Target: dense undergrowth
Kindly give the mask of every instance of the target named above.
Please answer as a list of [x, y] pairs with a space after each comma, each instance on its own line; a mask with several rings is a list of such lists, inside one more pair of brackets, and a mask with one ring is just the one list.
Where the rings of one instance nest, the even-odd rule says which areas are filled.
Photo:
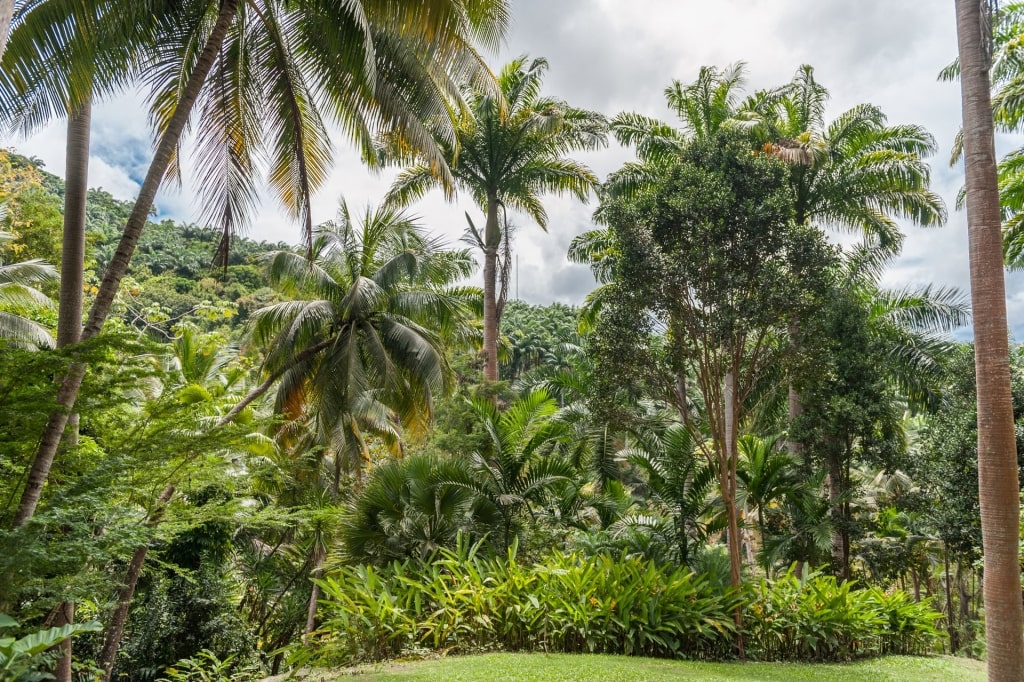
[[[507, 558], [486, 558], [467, 547], [425, 565], [410, 560], [381, 568], [366, 566], [341, 567], [321, 582], [325, 597], [316, 656], [322, 664], [343, 665], [390, 659], [417, 648], [459, 654], [487, 650], [601, 653], [722, 661], [736, 656], [737, 633], [742, 636], [747, 657], [758, 660], [838, 661], [883, 654], [921, 654], [933, 652], [942, 635], [933, 626], [939, 615], [901, 592], [866, 589], [818, 573], [799, 578], [791, 573], [739, 589], [717, 587], [687, 569], [665, 566], [637, 558], [602, 555], [591, 557], [556, 552], [533, 566], [518, 563], [513, 550]], [[742, 626], [736, 626], [735, 609], [742, 608]]]

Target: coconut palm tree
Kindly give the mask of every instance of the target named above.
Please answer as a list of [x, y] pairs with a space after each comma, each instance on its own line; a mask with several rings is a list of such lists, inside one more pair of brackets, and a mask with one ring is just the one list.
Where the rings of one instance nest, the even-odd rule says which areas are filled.
[[[57, 272], [52, 266], [37, 259], [9, 264], [0, 264], [0, 306], [18, 309], [53, 308], [53, 301], [35, 287], [40, 284], [57, 280]], [[16, 313], [0, 310], [0, 341], [31, 348], [50, 348], [54, 346], [54, 339], [50, 332], [42, 325]], [[13, 235], [0, 231], [0, 245], [13, 239]], [[0, 221], [2, 221], [6, 212], [5, 206], [0, 203]]]
[[[370, 458], [368, 435], [375, 434], [397, 449], [403, 429], [424, 429], [432, 413], [432, 396], [448, 389], [451, 374], [444, 355], [446, 344], [465, 342], [472, 333], [471, 319], [478, 291], [451, 286], [472, 272], [472, 260], [467, 251], [447, 251], [425, 235], [409, 216], [394, 207], [367, 208], [358, 225], [344, 202], [335, 221], [318, 227], [311, 247], [312, 261], [290, 250], [268, 254], [271, 283], [290, 299], [255, 312], [252, 323], [252, 341], [264, 350], [262, 373], [269, 376], [221, 421], [229, 420], [276, 383], [274, 409], [294, 424], [280, 435], [296, 451], [322, 452], [334, 462], [330, 496], [337, 505], [343, 473], [352, 472], [358, 483]], [[326, 557], [328, 531], [316, 534], [311, 562], [314, 577], [319, 575]], [[307, 615], [306, 634], [314, 628], [319, 591], [314, 584]]]
[[[422, 429], [431, 415], [433, 395], [447, 390], [451, 375], [444, 355], [447, 344], [465, 343], [471, 336], [475, 289], [452, 285], [472, 272], [473, 264], [468, 251], [445, 251], [438, 242], [427, 237], [410, 216], [393, 207], [367, 208], [359, 225], [353, 218], [344, 201], [336, 219], [317, 228], [312, 261], [290, 250], [268, 255], [271, 283], [290, 299], [258, 311], [253, 315], [252, 340], [266, 352], [261, 372], [269, 377], [232, 411], [233, 415], [274, 384], [278, 385], [274, 407], [281, 413], [297, 412], [309, 405], [322, 433], [338, 435], [338, 421], [362, 408], [370, 414], [382, 405], [393, 411], [403, 426]], [[359, 434], [349, 434], [358, 442]]]
[[1000, 210], [989, 75], [992, 62], [983, 29], [991, 24], [992, 3], [987, 0], [956, 0], [957, 26], [963, 112], [963, 141], [965, 161], [972, 304], [974, 319], [977, 390], [979, 492], [985, 565], [984, 598], [985, 602], [988, 680], [1018, 680], [1024, 678], [1024, 618], [1020, 596], [1019, 534], [1020, 530], [1019, 490], [1013, 408], [1011, 394]]
[[[448, 157], [456, 160], [451, 169], [455, 187], [468, 193], [486, 217], [482, 235], [470, 219], [469, 224], [473, 241], [484, 254], [484, 380], [498, 380], [498, 337], [509, 264], [509, 209], [523, 211], [543, 229], [547, 229], [548, 217], [540, 198], [544, 193], [569, 194], [584, 202], [598, 183], [591, 169], [565, 156], [575, 151], [596, 149], [606, 144], [605, 117], [595, 112], [576, 108], [558, 99], [541, 96], [542, 79], [548, 67], [547, 60], [521, 57], [506, 65], [499, 76], [500, 94], [476, 89], [467, 95], [470, 114], [462, 119], [454, 137], [439, 142]], [[400, 174], [390, 192], [390, 200], [405, 206], [440, 184], [427, 159]], [[499, 256], [504, 242], [505, 258], [499, 268]]]
[[[308, 241], [311, 231], [310, 194], [325, 178], [331, 154], [325, 121], [335, 120], [367, 158], [376, 134], [388, 133], [428, 159], [434, 172], [446, 178], [446, 160], [423, 121], [444, 129], [463, 106], [458, 87], [468, 81], [484, 89], [490, 74], [471, 44], [476, 41], [494, 42], [503, 33], [508, 7], [500, 0], [469, 3], [435, 0], [429, 4], [364, 1], [340, 5], [326, 0], [240, 2], [236, 0], [194, 0], [172, 11], [148, 14], [153, 30], [142, 44], [144, 81], [151, 89], [151, 116], [158, 134], [157, 149], [117, 249], [106, 272], [82, 333], [86, 340], [101, 331], [163, 179], [178, 174], [182, 136], [197, 112], [202, 123], [197, 140], [204, 202], [225, 230], [224, 246], [255, 202], [254, 159], [264, 154], [269, 161], [269, 183], [285, 206], [303, 223]], [[59, 72], [64, 44], [53, 38], [54, 28], [42, 22], [37, 33], [25, 29], [24, 49], [8, 51], [20, 68], [4, 70], [29, 75], [19, 91], [39, 94], [17, 110], [31, 116], [63, 102], [66, 111], [81, 101], [83, 87], [74, 88], [76, 77], [45, 79], [38, 74]], [[15, 520], [19, 526], [33, 513], [82, 380], [85, 367], [76, 363], [59, 386], [58, 405], [46, 427]], [[92, 87], [127, 80], [123, 74], [94, 80]], [[115, 61], [105, 49], [97, 51], [97, 66]], [[57, 86], [60, 92], [32, 88], [36, 81]], [[124, 51], [123, 42], [110, 46], [112, 52]]]

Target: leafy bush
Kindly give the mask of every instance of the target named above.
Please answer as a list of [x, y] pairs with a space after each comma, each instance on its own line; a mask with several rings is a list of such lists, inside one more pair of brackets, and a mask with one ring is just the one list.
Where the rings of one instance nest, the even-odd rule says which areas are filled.
[[751, 654], [764, 660], [847, 660], [868, 655], [887, 654], [919, 654], [931, 652], [942, 636], [933, 624], [940, 616], [923, 604], [915, 602], [904, 592], [887, 593], [878, 588], [857, 589], [855, 582], [842, 583], [832, 576], [813, 574], [804, 579], [797, 578], [792, 571], [771, 583], [763, 581], [751, 590], [752, 604], [745, 614]]
[[[100, 624], [95, 622], [72, 624], [36, 631], [19, 638], [0, 634], [0, 682], [32, 682], [54, 678], [46, 670], [51, 669], [62, 653], [52, 648], [80, 633], [100, 631]], [[18, 623], [5, 614], [0, 614], [0, 630], [18, 628]]]
[[745, 649], [750, 657], [771, 660], [840, 660], [886, 653], [922, 653], [932, 651], [941, 634], [932, 626], [938, 615], [901, 592], [889, 594], [877, 589], [863, 590], [820, 574], [801, 580], [790, 573], [773, 583], [764, 582], [741, 591], [711, 583], [705, 576], [635, 557], [554, 553], [530, 567], [517, 563], [514, 546], [505, 559], [478, 556], [477, 547], [462, 542], [455, 551], [441, 551], [435, 561], [425, 564], [398, 561], [385, 568], [346, 565], [322, 581], [324, 625], [318, 634], [318, 656], [324, 663], [349, 664], [393, 658], [414, 649], [464, 653], [487, 650], [605, 653], [693, 659], [724, 659], [734, 655], [735, 608], [743, 604]]
[[415, 646], [463, 652], [493, 649], [632, 654], [667, 657], [720, 658], [728, 655], [734, 625], [732, 611], [738, 600], [726, 591], [710, 590], [705, 580], [681, 569], [670, 570], [639, 559], [602, 555], [585, 561], [578, 556], [555, 553], [543, 563], [528, 568], [517, 563], [513, 551], [506, 560], [483, 558], [464, 548], [462, 552], [442, 552], [440, 559], [419, 569], [410, 563], [393, 564], [390, 568], [347, 567], [323, 581], [325, 618], [323, 641], [331, 659], [348, 663], [389, 658]]

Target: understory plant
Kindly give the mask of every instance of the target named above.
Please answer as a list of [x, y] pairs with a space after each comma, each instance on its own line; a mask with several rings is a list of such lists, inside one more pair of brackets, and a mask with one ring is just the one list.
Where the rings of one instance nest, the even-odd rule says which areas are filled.
[[740, 590], [713, 582], [689, 570], [624, 554], [585, 556], [555, 552], [532, 566], [518, 563], [514, 545], [505, 557], [486, 557], [476, 551], [481, 546], [462, 542], [454, 551], [442, 550], [432, 561], [420, 563], [410, 560], [383, 567], [343, 566], [320, 581], [324, 597], [316, 658], [325, 664], [342, 665], [393, 658], [412, 650], [464, 653], [492, 650], [599, 653], [707, 660], [727, 659], [734, 655], [735, 609], [741, 606], [746, 614], [744, 629], [748, 657], [767, 660], [840, 660], [891, 653], [918, 654], [934, 650], [942, 635], [933, 627], [938, 615], [901, 592], [859, 589], [855, 583], [840, 583], [830, 576], [813, 574], [801, 580], [790, 573], [773, 582], [766, 581]]

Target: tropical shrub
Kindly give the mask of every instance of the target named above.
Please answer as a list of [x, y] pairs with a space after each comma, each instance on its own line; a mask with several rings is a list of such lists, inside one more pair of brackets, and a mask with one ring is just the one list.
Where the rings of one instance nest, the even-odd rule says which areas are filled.
[[933, 626], [938, 615], [901, 592], [888, 594], [876, 588], [866, 590], [817, 573], [802, 581], [790, 573], [773, 583], [764, 582], [740, 592], [685, 569], [626, 555], [553, 553], [530, 567], [517, 562], [514, 545], [507, 557], [491, 558], [477, 554], [480, 546], [462, 542], [455, 551], [443, 550], [430, 563], [396, 562], [387, 567], [345, 566], [321, 581], [324, 596], [318, 656], [333, 665], [389, 659], [415, 649], [463, 653], [494, 649], [578, 653], [603, 653], [711, 660], [729, 658], [735, 653], [735, 607], [743, 604], [745, 649], [750, 657], [769, 660], [840, 660], [887, 653], [918, 654], [933, 651], [941, 635]]
[[[40, 630], [20, 637], [10, 636], [6, 634], [0, 635], [0, 682], [33, 682], [39, 680], [53, 679], [53, 676], [44, 671], [51, 669], [62, 652], [53, 648], [79, 633], [100, 631], [100, 624], [96, 622], [72, 624]], [[18, 628], [18, 623], [7, 615], [0, 613], [0, 631]]]
[[840, 582], [833, 576], [814, 574], [801, 579], [791, 571], [770, 583], [765, 580], [751, 589], [751, 605], [747, 612], [745, 624], [749, 639], [748, 653], [763, 660], [810, 660], [833, 661], [882, 654], [925, 654], [934, 650], [942, 635], [933, 625], [940, 615], [903, 592], [887, 593], [879, 588], [858, 589], [855, 581]]
[[344, 567], [323, 581], [325, 619], [321, 633], [324, 653], [333, 662], [351, 663], [392, 657], [411, 647], [463, 652], [491, 649], [623, 654], [666, 657], [719, 658], [728, 656], [735, 627], [732, 612], [738, 600], [734, 592], [710, 589], [706, 580], [684, 569], [673, 569], [635, 557], [600, 555], [588, 558], [556, 552], [537, 565], [525, 566], [516, 561], [514, 546], [506, 558], [483, 558], [464, 544], [455, 551], [442, 551], [438, 559], [421, 567], [405, 561], [381, 570], [366, 566]]

